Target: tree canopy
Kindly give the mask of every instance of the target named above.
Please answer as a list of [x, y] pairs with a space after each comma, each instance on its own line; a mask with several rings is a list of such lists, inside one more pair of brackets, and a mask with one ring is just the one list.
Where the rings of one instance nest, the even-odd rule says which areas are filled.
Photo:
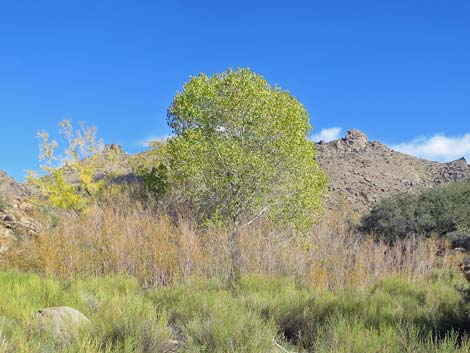
[[194, 77], [184, 85], [184, 90], [175, 97], [168, 111], [168, 122], [175, 136], [169, 140], [168, 150], [172, 170], [184, 190], [183, 194], [201, 220], [240, 222], [249, 222], [263, 214], [298, 231], [306, 229], [317, 220], [322, 209], [322, 196], [325, 190], [326, 178], [316, 162], [314, 144], [307, 138], [311, 128], [308, 114], [304, 107], [288, 92], [272, 86], [262, 77], [248, 69], [229, 70], [211, 77], [204, 74]]

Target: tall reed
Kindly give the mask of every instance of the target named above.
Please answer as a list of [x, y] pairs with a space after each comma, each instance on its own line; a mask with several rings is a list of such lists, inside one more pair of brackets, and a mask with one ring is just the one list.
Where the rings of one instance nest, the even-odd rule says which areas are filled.
[[[19, 241], [9, 249], [2, 262], [4, 267], [52, 273], [62, 278], [123, 273], [133, 275], [146, 287], [165, 285], [193, 277], [224, 279], [229, 271], [229, 228], [199, 229], [186, 217], [170, 217], [169, 212], [156, 212], [136, 201], [123, 200], [97, 204], [80, 216], [64, 212], [56, 224], [44, 228], [41, 233], [32, 238]], [[437, 255], [442, 246], [438, 241], [408, 239], [391, 246], [356, 233], [348, 225], [348, 213], [344, 211], [327, 212], [322, 222], [315, 227], [307, 238], [292, 237], [272, 228], [268, 222], [261, 221], [243, 229], [240, 238], [242, 261], [242, 271], [247, 274], [260, 274], [278, 276], [294, 276], [300, 281], [313, 284], [320, 290], [334, 290], [351, 287], [362, 288], [382, 277], [390, 275], [402, 275], [412, 279], [421, 278], [431, 275], [434, 269], [446, 266], [452, 260], [444, 255]]]

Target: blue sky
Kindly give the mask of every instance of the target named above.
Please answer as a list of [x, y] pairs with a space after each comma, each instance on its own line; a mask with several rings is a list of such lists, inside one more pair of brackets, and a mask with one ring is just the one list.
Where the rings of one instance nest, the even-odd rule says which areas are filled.
[[352, 128], [362, 129], [373, 140], [379, 140], [407, 152], [433, 159], [448, 160], [465, 155], [470, 158], [470, 2], [466, 0], [324, 1], [165, 1], [37, 1], [0, 1], [0, 168], [21, 180], [25, 170], [37, 168], [37, 131], [43, 129], [53, 132], [61, 119], [70, 118], [77, 122], [83, 120], [98, 127], [100, 136], [108, 143], [120, 143], [130, 153], [142, 149], [140, 143], [148, 138], [167, 135], [166, 110], [173, 97], [190, 75], [219, 72], [231, 67], [248, 67], [295, 95], [308, 109], [316, 136], [333, 138]]

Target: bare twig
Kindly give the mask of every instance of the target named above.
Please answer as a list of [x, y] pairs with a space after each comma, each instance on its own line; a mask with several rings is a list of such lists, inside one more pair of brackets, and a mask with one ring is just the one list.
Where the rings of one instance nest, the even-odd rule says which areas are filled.
[[264, 207], [260, 212], [258, 212], [260, 213], [248, 222], [240, 227], [240, 228], [248, 226], [251, 224], [263, 215], [269, 208], [269, 206]]

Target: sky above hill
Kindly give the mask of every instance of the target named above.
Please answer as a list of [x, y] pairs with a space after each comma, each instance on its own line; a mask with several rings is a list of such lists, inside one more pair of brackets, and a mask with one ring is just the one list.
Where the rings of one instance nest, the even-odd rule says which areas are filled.
[[470, 2], [466, 0], [324, 1], [108, 1], [104, 0], [56, 1], [17, 1], [0, 1], [0, 168], [21, 180], [26, 170], [37, 168], [37, 140], [34, 136], [38, 130], [57, 131], [57, 123], [66, 118], [95, 125], [106, 143], [121, 143], [128, 152], [138, 152], [146, 140], [168, 135], [166, 124], [166, 110], [175, 94], [192, 75], [221, 72], [228, 68], [247, 67], [262, 75], [270, 82], [290, 91], [308, 109], [314, 129], [312, 138], [328, 140], [343, 136], [346, 130], [353, 128], [361, 129], [373, 140], [379, 140], [399, 150], [429, 159], [446, 161], [465, 156], [470, 159]]

